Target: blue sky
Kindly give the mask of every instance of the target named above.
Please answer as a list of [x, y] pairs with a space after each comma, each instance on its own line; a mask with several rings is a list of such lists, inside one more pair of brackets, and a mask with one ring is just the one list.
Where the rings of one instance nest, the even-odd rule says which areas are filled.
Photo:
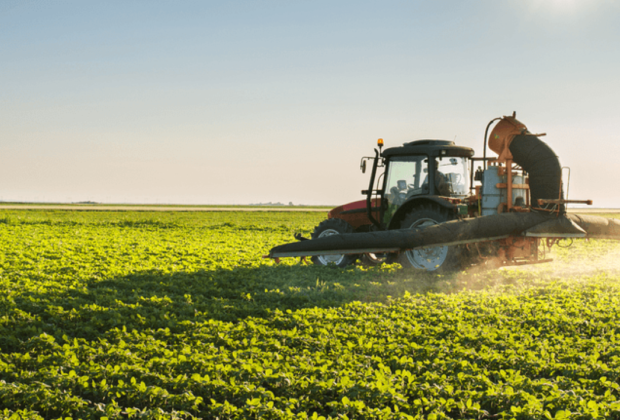
[[390, 2], [338, 1], [167, 2], [157, 1], [110, 1], [102, 2], [25, 0], [0, 2], [0, 200], [238, 204], [275, 201], [311, 204], [338, 204], [359, 199], [368, 177], [359, 171], [359, 158], [370, 154], [379, 136], [391, 147], [419, 138], [453, 139], [481, 154], [484, 129], [489, 119], [517, 111], [517, 116], [534, 132], [548, 132], [546, 140], [571, 170], [570, 198], [591, 198], [599, 207], [620, 207], [615, 191], [620, 150], [619, 127], [620, 3], [609, 0], [429, 1]]

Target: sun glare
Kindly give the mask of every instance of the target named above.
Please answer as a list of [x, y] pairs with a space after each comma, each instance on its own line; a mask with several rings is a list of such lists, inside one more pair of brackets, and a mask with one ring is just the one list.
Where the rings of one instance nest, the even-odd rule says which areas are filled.
[[582, 5], [588, 3], [583, 0], [548, 0], [549, 6], [554, 9], [561, 12], [573, 12], [578, 9]]
[[550, 0], [550, 4], [551, 2], [555, 7], [570, 8], [575, 7], [577, 3], [577, 0]]
[[579, 9], [583, 6], [587, 4], [587, 0], [531, 0], [529, 2], [531, 7], [536, 10], [541, 11], [545, 11], [557, 14], [558, 13], [573, 13]]

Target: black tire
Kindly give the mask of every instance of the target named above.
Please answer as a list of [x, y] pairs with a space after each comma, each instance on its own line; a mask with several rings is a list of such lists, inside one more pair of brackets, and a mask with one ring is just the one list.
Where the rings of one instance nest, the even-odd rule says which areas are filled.
[[[338, 234], [354, 233], [354, 228], [342, 219], [332, 218], [323, 221], [316, 227], [311, 235], [312, 239]], [[358, 256], [356, 255], [344, 255], [328, 255], [312, 256], [311, 259], [314, 264], [325, 266], [333, 264], [339, 267], [345, 267], [355, 262]]]
[[[400, 253], [393, 257], [390, 262], [398, 262], [405, 268], [426, 271], [446, 272], [459, 270], [461, 267], [461, 257], [462, 249], [458, 246], [440, 246], [438, 247], [405, 251]], [[436, 205], [424, 205], [412, 209], [404, 218], [399, 225], [400, 229], [419, 228], [441, 223], [451, 220], [452, 218], [448, 211]]]

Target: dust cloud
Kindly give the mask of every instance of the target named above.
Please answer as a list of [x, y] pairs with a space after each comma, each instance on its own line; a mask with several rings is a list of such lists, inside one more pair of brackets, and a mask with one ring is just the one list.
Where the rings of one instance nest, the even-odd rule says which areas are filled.
[[470, 267], [463, 271], [436, 282], [435, 292], [454, 292], [465, 289], [474, 290], [501, 288], [505, 286], [520, 287], [542, 286], [551, 282], [571, 280], [580, 281], [586, 281], [590, 278], [603, 275], [610, 279], [617, 278], [620, 282], [620, 242], [608, 240], [595, 240], [591, 241], [577, 240], [568, 247], [562, 247], [554, 246], [551, 250], [547, 250], [545, 258], [552, 258], [552, 262], [519, 266], [509, 266], [498, 268], [493, 268], [493, 262]]
[[[620, 243], [613, 241], [595, 241], [598, 242], [595, 246], [589, 246], [589, 243], [581, 244], [575, 243], [572, 247], [561, 249], [553, 248], [548, 255], [554, 261], [547, 263], [523, 266], [519, 268], [523, 271], [547, 275], [560, 278], [590, 276], [597, 275], [603, 273], [614, 275], [620, 275]], [[505, 267], [500, 270], [508, 270], [512, 267]]]

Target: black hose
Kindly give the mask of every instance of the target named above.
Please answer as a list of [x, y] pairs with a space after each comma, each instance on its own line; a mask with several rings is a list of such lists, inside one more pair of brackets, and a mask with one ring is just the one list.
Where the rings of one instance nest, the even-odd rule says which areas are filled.
[[[529, 175], [529, 183], [532, 209], [543, 209], [548, 211], [556, 209], [555, 204], [550, 204], [538, 205], [538, 199], [550, 199], [554, 200], [563, 199], [563, 193], [561, 187], [561, 166], [558, 157], [548, 145], [535, 136], [530, 134], [522, 134], [514, 137], [513, 141], [509, 144], [509, 149], [513, 157], [513, 161], [521, 166]], [[560, 205], [560, 214], [565, 213], [565, 205]]]
[[486, 170], [487, 168], [486, 154], [487, 146], [487, 141], [488, 131], [491, 125], [494, 121], [502, 119], [499, 117], [496, 118], [491, 120], [488, 124], [485, 130], [484, 140], [483, 157], [483, 169]]

